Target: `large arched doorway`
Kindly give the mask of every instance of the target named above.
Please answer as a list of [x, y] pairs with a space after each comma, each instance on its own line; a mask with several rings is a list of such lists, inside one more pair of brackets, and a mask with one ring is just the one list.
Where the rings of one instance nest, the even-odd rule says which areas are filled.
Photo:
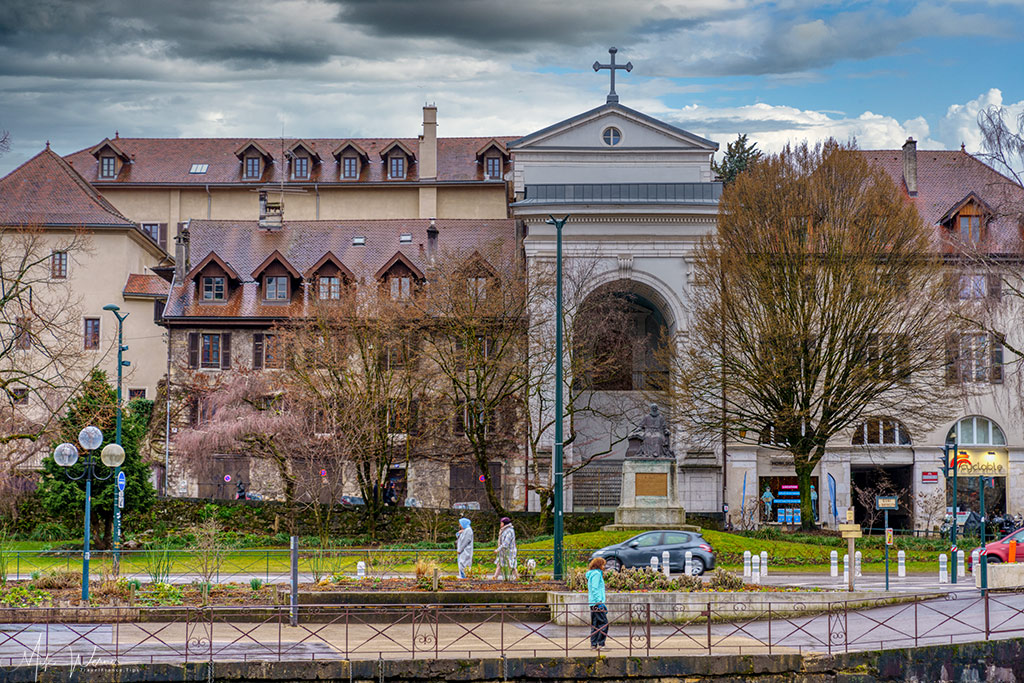
[[582, 388], [600, 392], [657, 390], [668, 378], [665, 350], [671, 331], [671, 321], [666, 316], [667, 307], [662, 297], [648, 286], [629, 280], [619, 280], [602, 286], [587, 296], [580, 306], [573, 327], [574, 360], [573, 364], [574, 382], [582, 382]]

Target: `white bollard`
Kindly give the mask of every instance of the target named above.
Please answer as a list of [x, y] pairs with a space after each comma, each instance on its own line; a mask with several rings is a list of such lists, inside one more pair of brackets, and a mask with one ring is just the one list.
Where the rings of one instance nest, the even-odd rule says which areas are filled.
[[760, 574], [760, 557], [757, 555], [753, 555], [751, 559], [752, 560], [751, 567], [751, 582], [754, 584], [760, 584], [761, 575]]
[[650, 561], [650, 565], [651, 571], [656, 572], [658, 571], [659, 561], [657, 556], [652, 556]]
[[748, 550], [744, 551], [743, 558], [743, 576], [748, 579], [751, 575], [751, 552]]
[[836, 550], [830, 551], [830, 576], [834, 578], [838, 576], [838, 554]]
[[972, 552], [972, 576], [980, 574], [980, 550], [975, 548]]
[[947, 554], [939, 554], [939, 584], [943, 584], [948, 583], [949, 580], [947, 568], [948, 562]]
[[966, 577], [966, 552], [960, 551], [957, 555], [957, 566], [958, 578], [962, 578]]
[[764, 577], [768, 575], [768, 555], [766, 551], [760, 551], [761, 576]]
[[359, 561], [357, 564], [357, 571], [356, 573], [358, 578], [366, 578], [366, 565], [364, 561]]
[[667, 579], [670, 577], [670, 567], [669, 552], [666, 550], [662, 552], [662, 557], [661, 559], [663, 572]]
[[692, 571], [692, 551], [686, 551], [685, 556], [684, 567], [684, 571], [686, 575], [690, 575]]
[[843, 558], [843, 581], [844, 585], [849, 585], [849, 555], [844, 553]]
[[898, 562], [898, 578], [905, 578], [906, 574], [905, 557], [905, 551], [899, 550], [897, 554]]
[[855, 551], [855, 577], [861, 577], [862, 575], [861, 567], [862, 561], [861, 563], [862, 558], [861, 551]]

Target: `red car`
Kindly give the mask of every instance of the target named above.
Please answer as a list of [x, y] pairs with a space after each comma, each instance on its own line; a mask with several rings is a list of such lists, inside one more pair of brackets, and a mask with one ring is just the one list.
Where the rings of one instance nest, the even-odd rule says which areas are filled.
[[[1018, 562], [1024, 562], [1024, 528], [1021, 528], [996, 541], [986, 544], [985, 549], [989, 564], [1011, 561]], [[1017, 545], [1015, 554], [1015, 558], [1008, 559], [1009, 545], [1010, 541], [1016, 541]], [[968, 569], [972, 567], [973, 551], [965, 557]], [[980, 546], [975, 549], [980, 551]]]

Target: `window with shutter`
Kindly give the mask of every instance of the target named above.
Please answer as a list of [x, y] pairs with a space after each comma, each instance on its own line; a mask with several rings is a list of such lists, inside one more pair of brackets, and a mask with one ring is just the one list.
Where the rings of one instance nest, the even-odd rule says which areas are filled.
[[988, 276], [988, 297], [993, 300], [997, 301], [1001, 299], [1002, 283], [1002, 276], [998, 273], [990, 273]]
[[253, 356], [252, 367], [255, 369], [263, 369], [264, 354], [263, 343], [264, 335], [261, 333], [254, 334], [253, 349]]
[[221, 336], [221, 343], [222, 347], [221, 356], [221, 369], [230, 369], [231, 365], [231, 333], [223, 333]]
[[221, 365], [221, 334], [215, 334], [203, 333], [201, 343], [201, 367], [208, 369], [220, 369]]
[[1004, 374], [1003, 369], [1003, 337], [999, 334], [989, 334], [989, 339], [991, 359], [990, 366], [990, 381], [993, 383], [1002, 383]]

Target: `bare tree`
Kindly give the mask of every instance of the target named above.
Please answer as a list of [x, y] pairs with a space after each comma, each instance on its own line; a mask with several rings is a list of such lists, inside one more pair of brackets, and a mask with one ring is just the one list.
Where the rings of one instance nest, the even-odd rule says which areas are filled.
[[[628, 432], [616, 433], [611, 426], [624, 421], [635, 405], [625, 395], [599, 392], [595, 387], [631, 371], [631, 361], [637, 350], [637, 342], [630, 333], [633, 324], [626, 300], [612, 292], [600, 289], [596, 284], [601, 261], [594, 255], [575, 254], [563, 264], [563, 360], [564, 366], [563, 413], [567, 419], [564, 445], [573, 447], [574, 458], [563, 466], [566, 478], [610, 454], [626, 437]], [[529, 379], [521, 396], [530, 459], [529, 486], [539, 496], [542, 527], [553, 509], [553, 481], [551, 467], [551, 452], [541, 448], [549, 439], [556, 421], [554, 410], [555, 362], [554, 296], [555, 268], [539, 264], [532, 276], [528, 295], [532, 321], [527, 331]], [[610, 426], [607, 433], [583, 435], [581, 424], [584, 418], [600, 419]]]
[[17, 228], [0, 226], [0, 394], [5, 399], [0, 405], [0, 443], [9, 469], [23, 464], [37, 453], [39, 442], [51, 433], [67, 402], [87, 376], [92, 360], [83, 349], [78, 297], [66, 277], [68, 264], [89, 250], [89, 239], [84, 233], [49, 234], [41, 228]]
[[462, 457], [468, 457], [482, 477], [489, 503], [496, 512], [504, 513], [505, 507], [490, 475], [490, 462], [504, 460], [517, 449], [516, 407], [527, 382], [526, 351], [527, 299], [523, 267], [508, 245], [497, 244], [468, 255], [445, 252], [436, 257], [430, 273], [430, 283], [418, 303], [424, 318], [430, 320], [430, 333], [425, 336], [424, 352], [434, 365], [439, 378], [432, 384], [432, 392], [449, 416], [455, 433], [466, 447]]
[[915, 517], [924, 530], [929, 531], [935, 530], [947, 512], [947, 496], [944, 490], [937, 488], [933, 490], [920, 490], [915, 495], [916, 513]]
[[945, 343], [949, 315], [930, 230], [882, 170], [871, 166], [852, 146], [830, 141], [813, 148], [805, 144], [758, 161], [737, 177], [721, 196], [718, 233], [705, 239], [698, 249], [689, 344], [671, 355], [673, 373], [665, 398], [696, 434], [719, 439], [723, 430], [734, 439], [758, 434], [763, 445], [791, 453], [799, 485], [804, 528], [813, 527], [811, 476], [830, 439], [869, 416], [898, 415], [925, 427], [945, 418], [954, 399], [940, 380], [946, 362]]
[[[420, 319], [410, 302], [392, 300], [383, 292], [367, 292], [358, 298], [354, 295], [315, 303], [312, 315], [280, 331], [287, 358], [282, 374], [291, 403], [304, 413], [312, 439], [309, 463], [319, 464], [337, 484], [354, 480], [365, 503], [363, 510], [370, 535], [375, 538], [383, 509], [387, 502], [383, 495], [393, 463], [407, 462], [412, 455], [419, 432], [418, 406], [426, 385], [420, 367], [417, 347], [420, 336]], [[312, 513], [320, 515], [322, 534], [329, 528], [328, 509], [320, 508]], [[319, 500], [320, 489], [316, 483], [317, 471], [309, 498]], [[333, 488], [327, 494], [332, 498], [339, 490]]]
[[900, 496], [890, 476], [881, 468], [877, 468], [870, 484], [863, 486], [853, 485], [853, 490], [864, 513], [864, 525], [869, 531], [874, 528], [878, 518], [882, 515], [882, 511], [876, 508], [876, 496]]
[[296, 526], [296, 477], [293, 464], [293, 454], [303, 452], [308, 439], [308, 433], [303, 415], [286, 403], [277, 375], [242, 369], [213, 382], [207, 374], [193, 373], [189, 381], [180, 383], [183, 393], [192, 400], [196, 424], [193, 428], [182, 430], [174, 439], [177, 453], [181, 456], [187, 469], [197, 475], [205, 475], [212, 462], [212, 455], [226, 453], [244, 453], [252, 458], [270, 463], [279, 476], [286, 505], [289, 531], [294, 533]]

